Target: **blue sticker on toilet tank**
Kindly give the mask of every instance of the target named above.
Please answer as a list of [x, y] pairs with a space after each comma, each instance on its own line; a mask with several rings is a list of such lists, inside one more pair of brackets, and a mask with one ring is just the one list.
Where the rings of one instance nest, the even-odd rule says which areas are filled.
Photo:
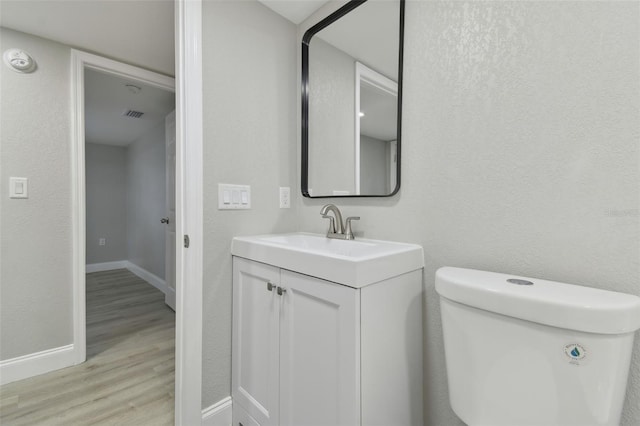
[[564, 350], [565, 355], [569, 358], [571, 364], [580, 365], [580, 361], [582, 361], [586, 356], [587, 352], [584, 346], [578, 343], [572, 343], [565, 345]]

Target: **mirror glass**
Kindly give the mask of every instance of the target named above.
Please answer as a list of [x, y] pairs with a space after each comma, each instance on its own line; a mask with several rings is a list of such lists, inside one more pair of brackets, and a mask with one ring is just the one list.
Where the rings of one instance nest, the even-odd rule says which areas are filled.
[[308, 30], [303, 37], [302, 94], [302, 191], [306, 197], [373, 196], [390, 196], [398, 191], [400, 184], [400, 136], [403, 20], [404, 0], [353, 0]]

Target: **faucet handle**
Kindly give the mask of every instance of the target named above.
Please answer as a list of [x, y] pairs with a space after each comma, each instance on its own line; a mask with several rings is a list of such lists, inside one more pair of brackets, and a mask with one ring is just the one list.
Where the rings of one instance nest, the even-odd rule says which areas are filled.
[[347, 217], [346, 222], [345, 231], [346, 239], [354, 239], [354, 236], [352, 230], [351, 221], [354, 220], [360, 220], [360, 216], [356, 216], [352, 217]]

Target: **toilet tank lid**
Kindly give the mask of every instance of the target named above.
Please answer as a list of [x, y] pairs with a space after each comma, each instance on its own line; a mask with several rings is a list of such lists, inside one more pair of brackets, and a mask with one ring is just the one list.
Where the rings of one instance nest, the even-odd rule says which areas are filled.
[[606, 334], [620, 334], [632, 332], [640, 328], [640, 297], [628, 294], [569, 284], [538, 279], [462, 268], [444, 267], [437, 270], [435, 287], [440, 296], [465, 305], [512, 317], [547, 325], [579, 331]]

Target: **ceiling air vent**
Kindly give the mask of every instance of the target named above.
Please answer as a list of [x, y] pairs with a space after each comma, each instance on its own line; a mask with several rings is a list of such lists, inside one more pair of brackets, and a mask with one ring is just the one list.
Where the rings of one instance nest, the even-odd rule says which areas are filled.
[[123, 113], [123, 117], [124, 116], [132, 118], [140, 118], [144, 113], [139, 111], [131, 110], [127, 110]]

